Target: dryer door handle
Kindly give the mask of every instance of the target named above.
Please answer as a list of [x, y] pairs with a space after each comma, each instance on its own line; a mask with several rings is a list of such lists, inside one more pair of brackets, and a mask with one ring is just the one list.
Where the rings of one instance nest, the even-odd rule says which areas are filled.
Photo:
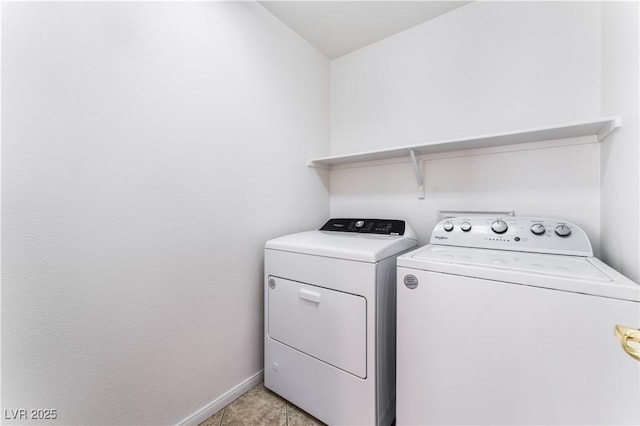
[[320, 293], [312, 291], [305, 289], [300, 289], [299, 292], [299, 297], [302, 299], [310, 301], [316, 303], [320, 303]]

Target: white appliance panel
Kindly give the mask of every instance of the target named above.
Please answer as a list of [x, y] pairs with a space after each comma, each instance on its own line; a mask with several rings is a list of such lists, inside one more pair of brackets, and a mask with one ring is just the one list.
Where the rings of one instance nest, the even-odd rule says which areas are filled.
[[267, 325], [269, 337], [319, 360], [362, 378], [367, 377], [366, 340], [367, 332], [366, 321], [367, 305], [364, 297], [289, 280], [279, 277], [269, 276], [267, 289], [268, 307]]
[[[376, 415], [377, 403], [376, 386], [371, 385], [371, 377], [364, 380], [275, 341], [267, 338], [269, 355], [265, 360], [265, 383], [268, 388], [322, 421], [330, 425], [375, 425], [377, 420]], [[394, 411], [388, 419], [379, 419], [378, 424], [390, 424], [395, 416]]]
[[593, 252], [588, 238], [584, 231], [578, 226], [569, 222], [543, 218], [525, 217], [499, 217], [478, 215], [478, 216], [447, 218], [434, 227], [430, 240], [431, 244], [501, 250], [519, 251], [582, 256], [592, 256]]
[[[640, 303], [628, 301], [448, 274], [398, 267], [397, 360], [397, 424], [640, 424], [640, 364], [624, 353], [614, 336], [614, 324], [640, 324]], [[417, 277], [417, 288], [411, 289], [402, 283], [406, 274]]]
[[357, 261], [373, 263], [381, 260], [416, 246], [417, 240], [411, 229], [407, 228], [405, 236], [333, 232], [329, 231], [310, 231], [293, 234], [267, 241], [265, 248], [273, 250], [277, 250]]
[[368, 299], [375, 296], [376, 264], [305, 254], [267, 249], [264, 253], [265, 257], [266, 273], [276, 276], [285, 277], [290, 280], [313, 284], [319, 286], [349, 293], [361, 295]]

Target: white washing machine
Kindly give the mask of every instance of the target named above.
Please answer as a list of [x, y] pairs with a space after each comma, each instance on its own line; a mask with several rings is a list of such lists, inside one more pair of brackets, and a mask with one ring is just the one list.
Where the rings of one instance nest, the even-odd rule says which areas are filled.
[[579, 227], [571, 223], [547, 219], [518, 217], [463, 217], [441, 221], [433, 231], [430, 244], [398, 258], [397, 373], [397, 425], [463, 424], [640, 424], [640, 361], [640, 287], [594, 257], [588, 238]]
[[390, 425], [395, 415], [395, 352], [396, 256], [418, 246], [415, 234], [405, 221], [370, 219], [330, 219], [320, 230], [298, 233], [268, 241], [265, 246], [265, 386], [327, 424]]

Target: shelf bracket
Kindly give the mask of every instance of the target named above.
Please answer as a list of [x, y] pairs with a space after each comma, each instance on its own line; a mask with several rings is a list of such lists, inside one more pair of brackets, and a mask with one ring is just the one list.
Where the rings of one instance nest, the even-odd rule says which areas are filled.
[[409, 152], [414, 169], [418, 185], [418, 199], [424, 199], [425, 197], [424, 180], [415, 154], [414, 149], [409, 149]]

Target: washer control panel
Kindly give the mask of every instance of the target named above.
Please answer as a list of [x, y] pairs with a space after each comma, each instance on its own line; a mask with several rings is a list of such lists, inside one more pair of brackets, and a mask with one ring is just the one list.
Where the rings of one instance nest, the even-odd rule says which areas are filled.
[[565, 221], [544, 218], [522, 217], [471, 216], [448, 218], [443, 220], [437, 224], [432, 233], [430, 241], [431, 244], [494, 249], [543, 253], [588, 256], [593, 256], [591, 244], [585, 232], [575, 224]]
[[347, 218], [331, 219], [320, 228], [320, 231], [332, 231], [358, 233], [390, 235], [404, 235], [405, 231], [405, 221], [400, 220], [382, 219], [369, 219]]

